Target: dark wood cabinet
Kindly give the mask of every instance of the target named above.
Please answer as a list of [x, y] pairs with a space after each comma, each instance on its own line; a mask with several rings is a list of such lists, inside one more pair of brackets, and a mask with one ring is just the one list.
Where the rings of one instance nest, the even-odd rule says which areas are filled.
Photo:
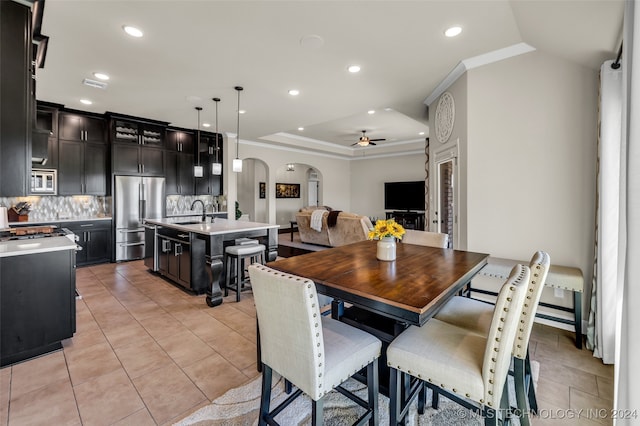
[[58, 131], [59, 139], [99, 143], [106, 143], [106, 135], [105, 131], [106, 123], [104, 118], [95, 116], [85, 115], [80, 113], [68, 112], [59, 112], [59, 124]]
[[76, 261], [78, 266], [109, 262], [111, 258], [112, 236], [112, 226], [111, 221], [93, 221], [65, 223], [65, 227], [71, 230], [78, 238], [77, 244], [83, 249], [76, 253]]
[[114, 174], [136, 175], [149, 176], [164, 176], [164, 150], [160, 149], [145, 147], [138, 145], [112, 144], [112, 170]]
[[0, 288], [0, 337], [1, 367], [17, 362], [61, 348], [61, 341], [73, 336], [76, 329], [75, 290], [75, 249], [11, 256], [0, 258], [0, 280], [3, 284]]
[[112, 145], [112, 173], [119, 174], [149, 176], [164, 176], [165, 169], [164, 145], [166, 128], [169, 123], [117, 114], [108, 112]]
[[166, 134], [166, 150], [171, 151], [180, 152], [193, 155], [194, 153], [195, 134], [193, 131], [180, 129], [167, 129]]
[[68, 141], [62, 140], [59, 144], [59, 158], [58, 181], [58, 193], [61, 195], [71, 195], [82, 194], [82, 181], [81, 177], [83, 173], [84, 147], [84, 142]]
[[205, 259], [205, 240], [196, 238], [194, 233], [187, 233], [170, 228], [162, 227], [158, 231], [158, 272], [180, 285], [191, 291], [201, 293], [209, 289], [209, 279]]
[[24, 4], [12, 1], [0, 1], [0, 84], [2, 95], [0, 99], [0, 196], [25, 196], [29, 194], [30, 188], [31, 154], [31, 133], [33, 124], [34, 90], [32, 60], [32, 48], [31, 9]]
[[112, 143], [133, 144], [160, 148], [164, 148], [165, 131], [168, 123], [121, 115], [113, 113], [106, 113], [110, 118], [110, 133]]
[[167, 195], [194, 195], [194, 179], [193, 172], [194, 156], [192, 155], [167, 150], [166, 154], [165, 183], [166, 185], [165, 190]]
[[166, 132], [166, 165], [165, 169], [166, 185], [166, 194], [171, 195], [193, 195], [195, 190], [194, 185], [195, 184], [193, 172], [194, 160], [194, 145], [196, 133], [190, 130], [185, 129], [169, 128]]
[[[36, 135], [34, 133], [32, 139], [32, 168], [45, 169], [58, 169], [58, 112], [62, 105], [48, 103], [38, 102], [36, 107], [35, 128], [32, 132], [41, 132], [47, 134], [45, 151], [43, 156], [40, 151], [43, 147], [37, 146]], [[46, 162], [35, 162], [34, 158], [40, 158], [42, 157], [46, 158]]]
[[216, 134], [212, 133], [202, 132], [200, 136], [199, 150], [200, 162], [204, 169], [204, 176], [201, 178], [195, 178], [196, 182], [196, 187], [195, 189], [196, 195], [209, 195], [216, 196], [222, 194], [222, 175], [213, 175], [211, 165], [216, 161], [222, 164], [222, 136], [218, 134], [218, 140], [216, 146]]
[[107, 189], [106, 179], [107, 169], [107, 148], [105, 144], [87, 143], [79, 141], [59, 140], [58, 190], [59, 195], [106, 195]]

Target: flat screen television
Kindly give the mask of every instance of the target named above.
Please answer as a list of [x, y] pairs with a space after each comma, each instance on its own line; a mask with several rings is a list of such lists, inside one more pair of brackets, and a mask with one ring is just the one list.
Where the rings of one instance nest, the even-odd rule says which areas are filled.
[[425, 207], [425, 185], [424, 181], [412, 181], [408, 182], [385, 182], [385, 210], [424, 211]]

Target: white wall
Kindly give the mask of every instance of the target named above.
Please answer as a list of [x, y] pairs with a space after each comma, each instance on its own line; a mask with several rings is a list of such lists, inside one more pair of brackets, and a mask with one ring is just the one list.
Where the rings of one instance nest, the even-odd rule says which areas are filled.
[[[347, 211], [351, 210], [351, 193], [349, 184], [351, 167], [349, 161], [334, 156], [318, 155], [286, 149], [281, 149], [259, 143], [241, 140], [239, 154], [242, 159], [257, 159], [262, 161], [266, 167], [265, 179], [266, 183], [266, 205], [268, 209], [265, 221], [269, 223], [280, 223], [280, 219], [276, 217], [276, 203], [274, 187], [277, 181], [276, 171], [288, 163], [305, 164], [317, 170], [321, 178], [321, 188], [322, 194], [320, 198], [323, 204]], [[234, 202], [238, 196], [236, 189], [236, 183], [239, 179], [244, 182], [241, 174], [231, 172], [231, 163], [235, 155], [235, 137], [225, 138], [225, 160], [224, 193], [228, 196], [228, 201], [230, 218], [233, 217], [233, 210]], [[243, 174], [250, 163], [249, 161], [243, 161]], [[257, 183], [254, 187], [254, 196], [258, 198]], [[283, 218], [283, 224], [289, 226], [289, 218]], [[254, 176], [246, 182], [254, 182]], [[242, 205], [242, 201], [240, 208], [244, 211]], [[306, 182], [306, 175], [303, 181]], [[306, 186], [304, 190], [306, 195]]]
[[592, 270], [595, 208], [597, 105], [598, 76], [595, 71], [537, 51], [471, 70], [467, 73], [468, 99], [467, 217], [468, 221], [467, 246], [469, 250], [489, 253], [494, 256], [528, 260], [536, 249], [549, 252], [553, 264], [579, 267], [585, 276], [584, 311], [587, 316]]
[[[364, 159], [351, 162], [350, 186], [351, 190], [351, 212], [377, 218], [385, 219], [384, 200], [384, 182], [425, 180], [425, 161], [426, 157], [424, 153], [419, 154], [398, 156], [392, 157]], [[330, 206], [340, 210], [339, 206]]]
[[[452, 84], [446, 91], [452, 94], [454, 101], [455, 117], [454, 126], [448, 140], [442, 144], [435, 135], [435, 130], [431, 131], [429, 154], [429, 215], [426, 219], [430, 231], [437, 231], [432, 222], [438, 218], [435, 213], [437, 209], [436, 183], [437, 177], [436, 158], [441, 152], [457, 149], [458, 153], [457, 180], [461, 183], [467, 181], [467, 128], [467, 74], [465, 73]], [[459, 183], [457, 187], [458, 195], [456, 201], [458, 214], [457, 239], [457, 244], [453, 247], [465, 250], [467, 246], [467, 186]], [[435, 129], [434, 117], [436, 108], [439, 98], [429, 106], [429, 129]]]
[[277, 215], [276, 222], [283, 227], [290, 227], [290, 220], [295, 220], [295, 215], [298, 210], [307, 204], [307, 172], [308, 168], [297, 165], [294, 171], [286, 171], [286, 165], [281, 165], [276, 171], [276, 183], [300, 184], [300, 198], [276, 198], [276, 211]]

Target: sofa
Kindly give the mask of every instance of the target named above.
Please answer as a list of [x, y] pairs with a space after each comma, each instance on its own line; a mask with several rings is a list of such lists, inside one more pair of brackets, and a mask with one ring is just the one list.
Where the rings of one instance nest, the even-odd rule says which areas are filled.
[[323, 212], [321, 232], [319, 232], [311, 228], [311, 219], [312, 211], [321, 207], [302, 208], [296, 215], [296, 219], [298, 227], [301, 242], [332, 247], [336, 247], [368, 239], [368, 232], [373, 226], [369, 218], [366, 216], [345, 212], [338, 213], [336, 223], [333, 227], [329, 227], [327, 222], [329, 214], [328, 212]]

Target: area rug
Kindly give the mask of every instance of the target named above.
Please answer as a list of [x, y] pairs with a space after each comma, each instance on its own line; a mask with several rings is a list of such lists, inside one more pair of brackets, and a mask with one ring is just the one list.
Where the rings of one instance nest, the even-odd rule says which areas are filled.
[[[261, 375], [241, 387], [230, 390], [207, 406], [200, 409], [174, 425], [178, 426], [196, 425], [201, 426], [250, 426], [257, 425], [261, 388]], [[434, 425], [452, 426], [483, 425], [484, 421], [480, 416], [441, 396], [438, 411], [428, 407], [423, 415], [418, 415], [416, 402], [412, 405], [406, 424], [419, 426]], [[352, 425], [365, 411], [342, 395], [334, 391], [327, 395], [324, 404], [324, 421], [327, 426], [341, 426]], [[305, 426], [311, 424], [311, 400], [303, 394], [275, 418], [283, 426]], [[288, 396], [284, 391], [284, 380], [274, 374], [271, 408], [275, 407]], [[379, 411], [380, 425], [389, 425], [388, 398], [379, 394]], [[350, 378], [343, 386], [354, 392], [366, 400], [366, 386]], [[534, 381], [537, 381], [539, 365], [536, 361], [532, 361], [532, 370]], [[510, 400], [515, 401], [511, 385]], [[513, 419], [512, 424], [519, 425], [518, 419]], [[430, 402], [430, 390], [426, 399]]]

